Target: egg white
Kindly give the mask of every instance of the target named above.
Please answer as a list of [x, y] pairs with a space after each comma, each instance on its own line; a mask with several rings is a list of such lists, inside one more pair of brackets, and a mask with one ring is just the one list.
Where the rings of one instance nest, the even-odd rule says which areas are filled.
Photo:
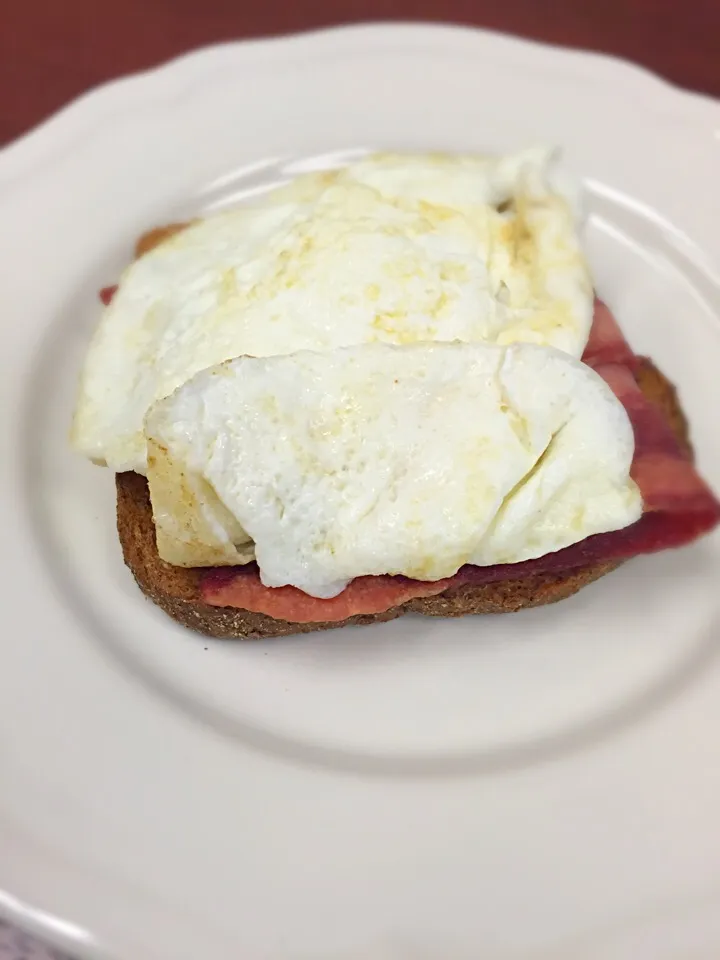
[[641, 516], [642, 499], [629, 474], [634, 448], [632, 429], [625, 410], [601, 378], [587, 366], [559, 351], [524, 344], [507, 347], [459, 343], [400, 346], [377, 344], [267, 358], [242, 358], [208, 369], [153, 406], [147, 417], [148, 475], [160, 555], [173, 564], [194, 566], [242, 563], [256, 556], [264, 584], [275, 587], [291, 584], [316, 597], [334, 597], [354, 577], [391, 573], [430, 581], [453, 575], [461, 565], [511, 563], [548, 554], [594, 534], [624, 527]]
[[198, 221], [133, 263], [124, 273], [112, 303], [105, 310], [85, 361], [72, 431], [72, 443], [82, 453], [117, 470], [147, 471], [143, 419], [150, 406], [206, 367], [240, 355], [273, 356], [308, 349], [325, 352], [347, 345], [377, 342], [395, 344], [455, 340], [504, 344], [522, 342], [553, 346], [579, 358], [586, 343], [592, 317], [592, 285], [579, 240], [576, 213], [565, 192], [557, 188], [551, 151], [536, 150], [500, 158], [375, 155], [343, 170], [305, 176], [257, 204]]

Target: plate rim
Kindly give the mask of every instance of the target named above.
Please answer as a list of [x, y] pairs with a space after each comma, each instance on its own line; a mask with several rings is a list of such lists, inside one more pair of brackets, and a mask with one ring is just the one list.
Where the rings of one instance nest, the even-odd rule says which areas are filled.
[[550, 43], [501, 31], [443, 21], [369, 20], [324, 27], [202, 45], [142, 70], [130, 72], [95, 85], [58, 108], [31, 128], [0, 147], [0, 190], [5, 168], [16, 169], [27, 161], [40, 160], [55, 147], [50, 138], [57, 133], [63, 134], [63, 128], [98, 113], [99, 102], [112, 96], [128, 101], [149, 84], [156, 85], [175, 73], [198, 68], [227, 56], [268, 55], [285, 46], [301, 52], [302, 48], [334, 43], [340, 38], [349, 44], [396, 38], [417, 42], [426, 38], [437, 43], [441, 38], [453, 42], [478, 41], [498, 45], [534, 56], [551, 54], [563, 58], [565, 67], [572, 64], [585, 73], [590, 65], [596, 71], [622, 71], [638, 90], [670, 96], [678, 108], [685, 109], [691, 104], [698, 108], [716, 112], [720, 124], [720, 98], [678, 85], [648, 67], [627, 58], [586, 48]]
[[[93, 130], [112, 122], [113, 110], [104, 110], [108, 100], [114, 100], [115, 106], [124, 111], [132, 110], [141, 95], [145, 101], [151, 93], [157, 98], [164, 84], [175, 86], [184, 73], [195, 73], [198, 79], [214, 70], [213, 64], [254, 56], [265, 57], [291, 47], [300, 55], [314, 53], [319, 45], [334, 44], [338, 37], [357, 50], [396, 40], [414, 43], [485, 43], [534, 56], [557, 56], [563, 60], [563, 69], [572, 67], [586, 75], [593, 74], [598, 83], [609, 70], [617, 77], [618, 71], [642, 93], [652, 99], [661, 96], [682, 114], [690, 108], [720, 126], [720, 101], [708, 95], [683, 89], [645, 67], [613, 55], [566, 47], [479, 28], [443, 23], [420, 23], [409, 21], [372, 21], [204, 46], [145, 70], [129, 74], [96, 86], [53, 113], [32, 129], [0, 148], [0, 195], [15, 179], [37, 175], [43, 163], [86, 131], [88, 122]], [[60, 949], [84, 956], [100, 956], [104, 947], [81, 928], [14, 898], [11, 894], [0, 890], [0, 917], [25, 928]]]

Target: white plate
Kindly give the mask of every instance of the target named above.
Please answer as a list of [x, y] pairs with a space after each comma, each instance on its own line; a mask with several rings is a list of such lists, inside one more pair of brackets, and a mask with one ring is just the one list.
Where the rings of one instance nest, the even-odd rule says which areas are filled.
[[78, 363], [98, 313], [96, 290], [116, 277], [141, 229], [234, 201], [312, 164], [335, 163], [367, 147], [505, 150], [539, 140], [563, 144], [568, 164], [587, 177], [592, 215], [588, 241], [598, 283], [637, 350], [649, 352], [681, 388], [705, 475], [720, 489], [717, 412], [720, 407], [720, 299], [717, 177], [720, 166], [720, 106], [616, 61], [451, 27], [368, 26], [210, 49], [94, 92], [0, 155], [0, 417], [0, 599], [0, 910], [77, 954], [149, 960], [343, 960], [398, 957], [416, 960], [530, 960], [709, 957], [720, 953], [720, 666], [718, 659], [720, 541], [717, 535], [683, 551], [637, 560], [561, 605], [514, 616], [449, 622], [407, 618], [390, 625], [254, 644], [213, 643], [175, 627], [142, 598], [122, 564], [114, 528], [112, 477], [69, 453], [65, 439]]

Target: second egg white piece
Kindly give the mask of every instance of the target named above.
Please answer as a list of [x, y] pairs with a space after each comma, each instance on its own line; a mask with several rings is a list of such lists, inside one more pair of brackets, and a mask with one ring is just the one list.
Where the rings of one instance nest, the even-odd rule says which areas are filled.
[[361, 575], [398, 574], [427, 581], [453, 575], [462, 565], [511, 563], [542, 556], [595, 534], [625, 527], [641, 516], [641, 494], [629, 476], [634, 446], [632, 430], [625, 410], [601, 378], [587, 366], [555, 350], [527, 345], [506, 347], [455, 343], [397, 347], [377, 344], [264, 359], [240, 358], [203, 372], [151, 410], [147, 418], [148, 474], [160, 556], [174, 564], [191, 566], [245, 563], [255, 556], [266, 586], [293, 585], [316, 597], [334, 597], [352, 579]]

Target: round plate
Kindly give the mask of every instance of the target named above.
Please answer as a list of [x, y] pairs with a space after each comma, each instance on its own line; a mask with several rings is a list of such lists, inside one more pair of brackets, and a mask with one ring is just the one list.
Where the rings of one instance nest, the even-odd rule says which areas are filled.
[[679, 387], [704, 475], [720, 490], [717, 412], [720, 407], [720, 238], [714, 202], [720, 154], [720, 106], [616, 61], [457, 28], [397, 25], [356, 27], [284, 39], [212, 48], [93, 92], [0, 155], [0, 247], [3, 348], [0, 352], [0, 575], [3, 621], [0, 675], [0, 912], [80, 956], [152, 960], [360, 960], [542, 960], [705, 956], [720, 951], [720, 791], [719, 536], [683, 550], [635, 560], [563, 604], [510, 616], [447, 621], [407, 617], [391, 624], [250, 644], [209, 641], [173, 625], [141, 596], [123, 565], [115, 535], [113, 477], [70, 453], [66, 439], [79, 363], [98, 314], [96, 290], [114, 279], [130, 256], [133, 237], [151, 226], [235, 203], [311, 167], [334, 166], [369, 148], [505, 151], [537, 141], [559, 143], [588, 188], [588, 247], [600, 294], [610, 302], [635, 349], [652, 357]]

